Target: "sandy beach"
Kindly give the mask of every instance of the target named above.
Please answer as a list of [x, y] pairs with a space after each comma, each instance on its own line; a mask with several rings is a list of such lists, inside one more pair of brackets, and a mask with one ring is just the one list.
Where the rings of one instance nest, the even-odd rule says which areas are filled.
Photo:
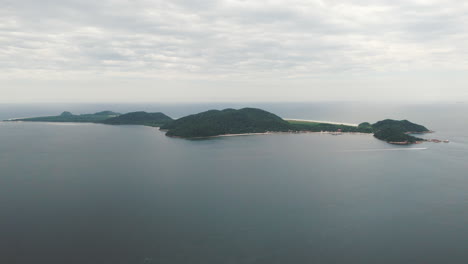
[[357, 127], [358, 125], [359, 124], [347, 123], [341, 122], [327, 121], [313, 120], [303, 119], [285, 118], [284, 119], [284, 120], [289, 121], [301, 121], [306, 122], [321, 123], [330, 124], [341, 125], [352, 126]]

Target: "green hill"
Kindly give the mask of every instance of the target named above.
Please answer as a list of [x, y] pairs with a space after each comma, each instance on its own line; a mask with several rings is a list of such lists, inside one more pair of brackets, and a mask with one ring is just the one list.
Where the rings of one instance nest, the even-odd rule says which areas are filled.
[[374, 130], [371, 124], [367, 122], [363, 122], [359, 124], [357, 128], [360, 131], [358, 132], [367, 133], [373, 133]]
[[85, 114], [75, 115], [68, 111], [64, 111], [63, 113], [57, 116], [52, 116], [36, 117], [30, 118], [16, 119], [13, 121], [17, 121], [40, 122], [99, 122], [103, 120], [111, 118], [119, 115], [120, 114], [110, 111], [105, 111], [99, 112], [92, 114]]
[[161, 129], [168, 130], [166, 135], [171, 136], [188, 138], [205, 137], [229, 134], [262, 133], [270, 131], [280, 132], [281, 131], [289, 131], [293, 129], [291, 125], [281, 118], [273, 114], [263, 110], [254, 108], [245, 108], [237, 110], [233, 109], [217, 110], [212, 110], [184, 117], [176, 120], [166, 125], [161, 127]]
[[384, 119], [386, 120], [379, 121], [372, 125], [373, 129], [377, 131], [386, 128], [391, 127], [399, 130], [403, 132], [418, 133], [422, 133], [430, 131], [425, 127], [421, 125], [413, 123], [407, 120], [403, 120], [399, 121], [400, 120]]
[[421, 133], [425, 133], [430, 132], [427, 128], [421, 125], [413, 123], [407, 120], [400, 120], [402, 121], [387, 119], [385, 120], [379, 121], [372, 125], [374, 132], [374, 137], [392, 143], [414, 143], [418, 141], [424, 140], [408, 134]]
[[99, 123], [115, 125], [137, 125], [156, 126], [160, 126], [168, 123], [174, 120], [168, 116], [164, 114], [159, 112], [155, 113], [149, 113], [142, 111], [137, 112], [132, 112], [125, 114], [120, 115], [115, 117], [100, 121]]

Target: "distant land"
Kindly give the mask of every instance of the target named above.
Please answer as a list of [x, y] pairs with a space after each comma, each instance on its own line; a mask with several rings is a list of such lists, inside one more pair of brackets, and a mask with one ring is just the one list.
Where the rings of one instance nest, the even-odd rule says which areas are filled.
[[154, 113], [149, 113], [141, 111], [137, 112], [132, 112], [124, 114], [103, 120], [98, 123], [117, 125], [143, 125], [148, 126], [159, 127], [165, 124], [172, 122], [173, 120], [172, 118], [160, 112]]
[[169, 122], [173, 121], [173, 119], [162, 113], [149, 113], [141, 111], [122, 114], [111, 111], [104, 111], [91, 114], [87, 114], [75, 115], [66, 111], [57, 116], [34, 117], [30, 118], [11, 119], [6, 121], [16, 121], [39, 122], [75, 122], [98, 123], [116, 125], [141, 125], [157, 127], [161, 126]]
[[[114, 125], [142, 125], [156, 127], [160, 127], [160, 130], [165, 131], [167, 136], [191, 139], [220, 136], [277, 133], [327, 132], [336, 135], [343, 133], [360, 133], [373, 134], [376, 138], [392, 144], [398, 144], [402, 145], [420, 143], [427, 140], [410, 135], [433, 132], [423, 126], [406, 120], [396, 120], [386, 119], [372, 124], [365, 122], [356, 125], [331, 122], [320, 122], [296, 119], [284, 119], [274, 114], [261, 109], [253, 108], [212, 110], [190, 115], [174, 120], [170, 117], [160, 112], [154, 113], [149, 113], [141, 111], [122, 114], [111, 111], [104, 111], [91, 114], [75, 115], [66, 111], [57, 116], [52, 116], [12, 119], [5, 121], [50, 122], [84, 122]], [[431, 141], [440, 142], [439, 140], [429, 140]]]
[[103, 111], [92, 114], [87, 114], [75, 115], [67, 111], [63, 111], [60, 115], [56, 116], [46, 116], [40, 117], [22, 118], [7, 120], [8, 121], [18, 121], [41, 122], [80, 122], [93, 123], [98, 122], [114, 117], [118, 116], [121, 114], [111, 111]]

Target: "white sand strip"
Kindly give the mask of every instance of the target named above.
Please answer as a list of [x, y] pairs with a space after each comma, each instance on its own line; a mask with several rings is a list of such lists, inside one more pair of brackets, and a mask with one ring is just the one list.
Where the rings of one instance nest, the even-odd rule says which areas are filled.
[[422, 150], [426, 150], [429, 148], [393, 148], [389, 149], [368, 149], [352, 150], [348, 150], [336, 151], [339, 152], [367, 152], [384, 151], [411, 151]]
[[359, 124], [348, 123], [340, 122], [328, 121], [310, 120], [304, 119], [300, 119], [284, 118], [284, 120], [289, 121], [301, 121], [305, 122], [322, 123], [331, 124], [340, 125], [344, 125], [357, 127], [358, 125]]

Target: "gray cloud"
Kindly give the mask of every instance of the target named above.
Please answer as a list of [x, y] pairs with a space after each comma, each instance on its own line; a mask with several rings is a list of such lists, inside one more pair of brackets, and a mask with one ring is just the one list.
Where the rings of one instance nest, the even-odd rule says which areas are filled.
[[[217, 86], [226, 82], [248, 81], [247, 85], [254, 86], [258, 97], [274, 82], [288, 85], [292, 80], [302, 92], [307, 86], [318, 85], [325, 87], [333, 86], [337, 78], [369, 80], [376, 76], [427, 72], [460, 72], [468, 70], [468, 26], [468, 4], [459, 1], [413, 0], [348, 1], [294, 0], [243, 1], [237, 0], [215, 1], [211, 0], [199, 1], [180, 0], [170, 1], [128, 0], [97, 1], [93, 0], [3, 0], [0, 16], [0, 84], [20, 87], [18, 80], [42, 81], [85, 80], [97, 80], [106, 81], [115, 79], [148, 80], [166, 82], [173, 80], [174, 87], [190, 90], [190, 81], [208, 82], [205, 89], [193, 84], [197, 92], [209, 93]], [[327, 91], [322, 89], [318, 95], [328, 99]], [[436, 94], [441, 88], [434, 86], [431, 93]], [[465, 96], [457, 87], [452, 92]], [[227, 91], [226, 98], [233, 95]], [[5, 96], [16, 97], [10, 93]]]

